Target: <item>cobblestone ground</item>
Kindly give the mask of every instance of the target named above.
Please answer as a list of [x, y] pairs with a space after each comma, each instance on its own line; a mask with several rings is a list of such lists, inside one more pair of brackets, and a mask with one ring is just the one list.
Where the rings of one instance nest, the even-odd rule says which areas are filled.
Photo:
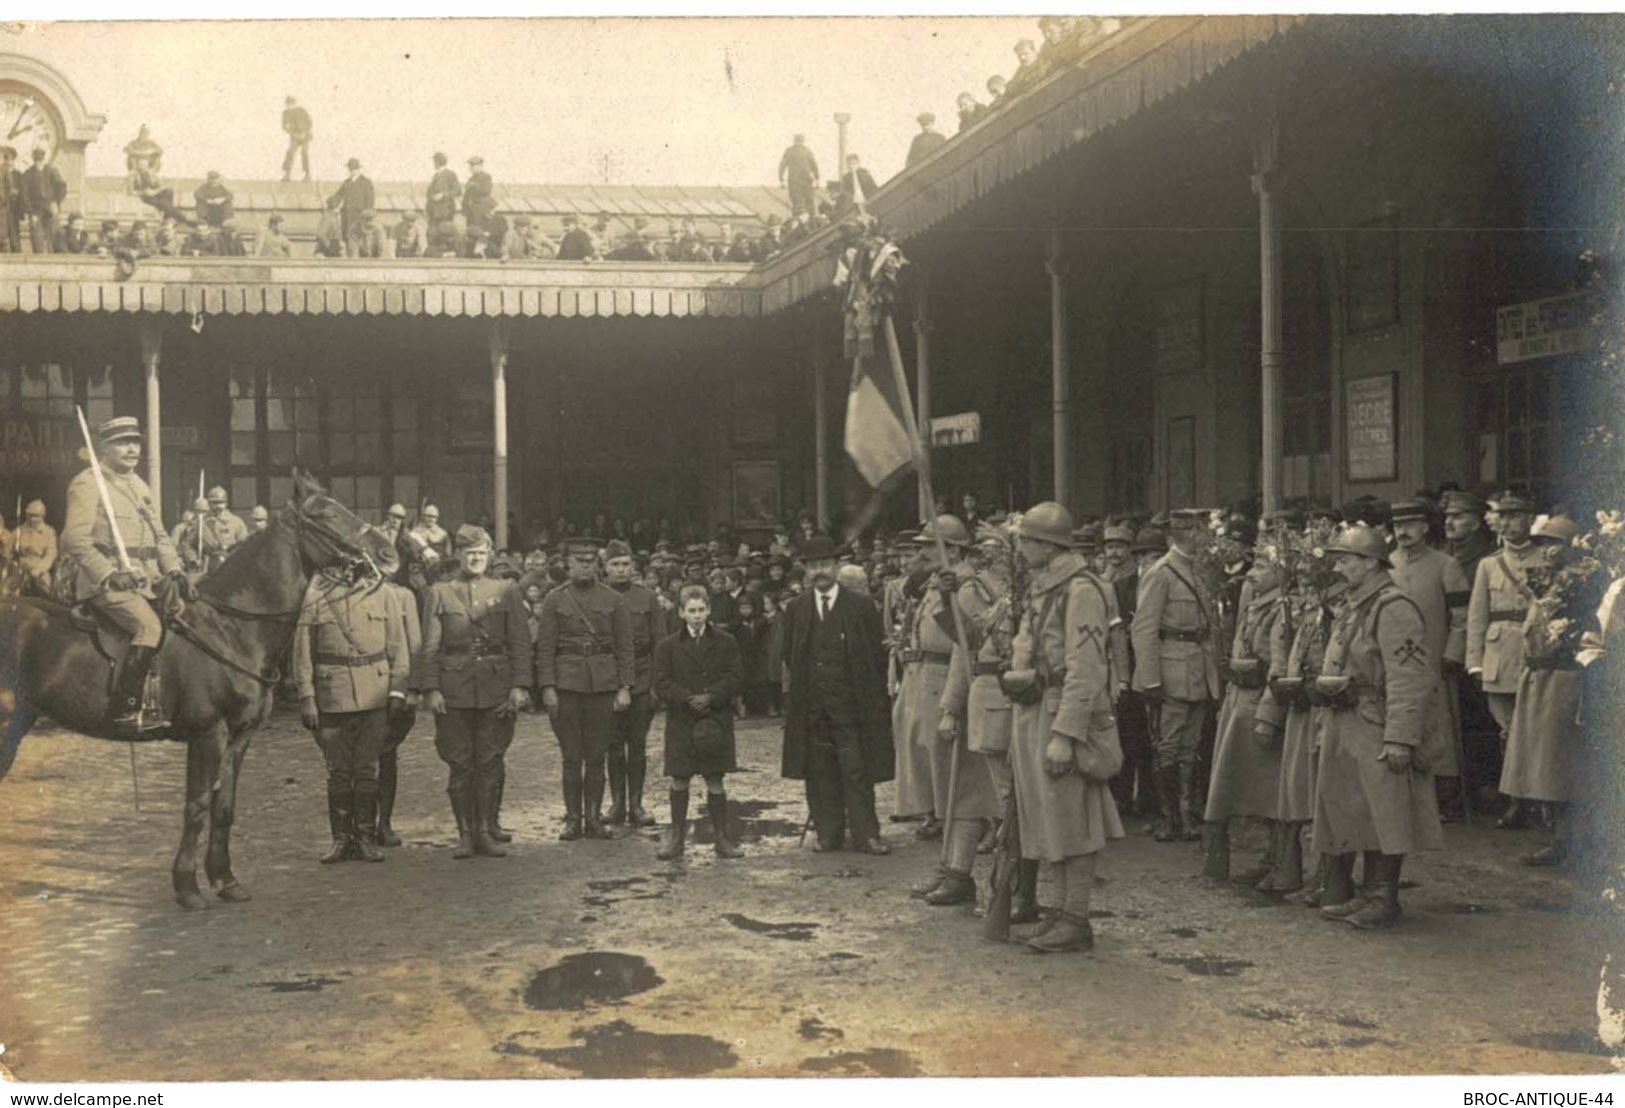
[[422, 721], [404, 749], [397, 826], [407, 841], [382, 865], [317, 865], [325, 840], [320, 754], [287, 710], [256, 736], [245, 766], [234, 846], [234, 868], [256, 899], [185, 914], [171, 900], [168, 869], [179, 829], [183, 750], [170, 744], [139, 749], [142, 810], [133, 808], [128, 748], [47, 729], [30, 736], [0, 794], [0, 1040], [16, 1077], [26, 1080], [633, 1076], [645, 1075], [1606, 1072], [1612, 1063], [1594, 1036], [1598, 973], [1610, 923], [1594, 897], [1563, 876], [1516, 866], [1534, 835], [1450, 826], [1446, 851], [1408, 866], [1403, 926], [1372, 935], [1197, 878], [1199, 847], [1155, 844], [1141, 829], [1109, 850], [1095, 900], [1097, 944], [1094, 954], [1043, 957], [982, 941], [969, 909], [932, 909], [906, 897], [906, 885], [933, 868], [936, 848], [891, 824], [892, 856], [815, 855], [795, 842], [806, 810], [799, 785], [778, 779], [778, 724], [753, 722], [740, 733], [742, 772], [729, 780], [748, 857], [724, 864], [693, 842], [685, 863], [657, 863], [654, 830], [574, 846], [558, 843], [558, 753], [542, 719], [524, 719], [511, 756], [505, 822], [518, 834], [510, 858], [453, 861], [443, 773]]

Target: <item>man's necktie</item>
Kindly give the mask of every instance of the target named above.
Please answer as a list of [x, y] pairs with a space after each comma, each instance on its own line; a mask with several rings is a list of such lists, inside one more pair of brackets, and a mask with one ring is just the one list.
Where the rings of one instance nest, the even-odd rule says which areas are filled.
[[821, 621], [828, 618], [830, 604], [830, 599], [828, 594], [820, 593], [819, 599], [820, 603], [820, 617]]

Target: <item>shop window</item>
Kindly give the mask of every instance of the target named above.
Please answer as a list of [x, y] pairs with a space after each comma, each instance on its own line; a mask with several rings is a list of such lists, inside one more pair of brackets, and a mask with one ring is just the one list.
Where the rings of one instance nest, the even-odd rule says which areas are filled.
[[[20, 410], [25, 414], [77, 424], [76, 405], [83, 407], [88, 425], [93, 430], [114, 415], [112, 369], [105, 365], [76, 371], [74, 367], [57, 363], [41, 363], [23, 366], [18, 374]], [[0, 396], [10, 396], [9, 384]]]
[[1114, 442], [1110, 446], [1109, 467], [1108, 510], [1114, 512], [1135, 512], [1145, 509], [1149, 504], [1152, 469], [1152, 446], [1149, 436], [1138, 436]]

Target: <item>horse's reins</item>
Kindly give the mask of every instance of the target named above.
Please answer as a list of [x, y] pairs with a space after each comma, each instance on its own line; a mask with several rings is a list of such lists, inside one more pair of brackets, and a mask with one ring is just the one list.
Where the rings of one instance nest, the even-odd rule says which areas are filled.
[[[230, 669], [254, 680], [268, 689], [276, 688], [282, 678], [280, 670], [258, 671], [248, 668], [205, 640], [197, 629], [176, 615], [170, 622], [180, 636], [207, 656]], [[257, 622], [297, 622], [303, 607], [281, 612], [257, 612], [239, 608], [199, 591], [196, 598], [226, 616]], [[344, 553], [349, 544], [312, 526], [310, 530], [315, 537], [324, 540], [333, 554]], [[278, 512], [278, 529], [272, 533], [278, 538], [299, 548], [298, 541], [284, 532], [281, 527], [288, 519], [287, 513]], [[297, 508], [292, 514], [292, 527], [297, 531], [310, 524]]]

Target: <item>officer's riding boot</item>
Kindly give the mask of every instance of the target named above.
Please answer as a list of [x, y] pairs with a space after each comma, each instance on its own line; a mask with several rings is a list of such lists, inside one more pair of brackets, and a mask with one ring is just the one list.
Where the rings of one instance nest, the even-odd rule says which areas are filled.
[[353, 819], [354, 825], [353, 843], [356, 856], [361, 860], [369, 862], [385, 862], [385, 856], [375, 843], [378, 797], [378, 789], [375, 781], [356, 785], [353, 793], [354, 813]]
[[1321, 905], [1331, 867], [1331, 859], [1329, 855], [1319, 853], [1315, 875], [1299, 890], [1283, 897], [1286, 902], [1316, 909]]
[[475, 851], [474, 828], [475, 814], [473, 800], [473, 791], [471, 783], [465, 781], [453, 786], [448, 786], [448, 794], [456, 823], [458, 835], [458, 844], [452, 855], [454, 859], [462, 860], [474, 857]]
[[377, 842], [383, 847], [399, 847], [403, 841], [392, 827], [392, 815], [397, 789], [398, 771], [396, 757], [392, 755], [380, 760], [378, 786]]
[[656, 855], [658, 860], [667, 861], [682, 857], [685, 849], [687, 825], [689, 790], [671, 790], [669, 798], [671, 822], [663, 842]]
[[713, 826], [714, 842], [714, 852], [718, 857], [731, 859], [743, 857], [743, 852], [731, 840], [727, 832], [727, 799], [724, 792], [708, 793], [707, 800], [707, 809]]
[[1065, 864], [1046, 863], [1049, 869], [1054, 893], [1060, 903], [1049, 916], [1024, 927], [1012, 927], [1010, 934], [1011, 941], [1024, 946], [1036, 938], [1049, 932], [1060, 924], [1065, 901], [1067, 885], [1067, 873]]
[[505, 760], [498, 760], [492, 771], [495, 781], [492, 791], [492, 797], [489, 809], [482, 812], [485, 834], [493, 840], [504, 844], [512, 842], [513, 834], [500, 826], [499, 819], [505, 788]]
[[574, 841], [582, 838], [582, 801], [583, 787], [580, 763], [565, 762], [563, 778], [563, 788], [566, 811], [564, 826], [559, 836], [560, 841]]
[[1201, 837], [1204, 842], [1204, 876], [1213, 881], [1220, 882], [1227, 881], [1231, 876], [1230, 862], [1229, 823], [1227, 819], [1201, 823]]
[[143, 727], [142, 707], [147, 677], [156, 649], [149, 646], [128, 646], [124, 652], [120, 668], [109, 704], [110, 727], [117, 739], [128, 741], [140, 740], [144, 731], [168, 725], [156, 720], [146, 721], [149, 726]]
[[605, 785], [605, 768], [603, 760], [587, 764], [585, 772], [583, 799], [583, 836], [589, 838], [609, 839], [613, 837], [613, 833], [604, 825], [601, 815], [601, 808]]
[[[1357, 891], [1353, 883], [1355, 856], [1353, 852], [1331, 855], [1326, 879], [1321, 898], [1322, 902], [1321, 913], [1324, 918], [1341, 919], [1362, 907], [1364, 899]], [[1339, 914], [1333, 915], [1327, 914], [1334, 911]]]
[[1088, 916], [1097, 854], [1090, 854], [1068, 858], [1064, 864], [1066, 873], [1063, 905], [1055, 925], [1040, 935], [1028, 940], [1026, 945], [1035, 952], [1052, 953], [1092, 950], [1095, 941]]
[[1192, 763], [1178, 766], [1179, 801], [1181, 816], [1181, 840], [1196, 842], [1201, 839], [1202, 813], [1204, 806], [1197, 798], [1197, 786], [1196, 765]]
[[1160, 811], [1160, 817], [1153, 835], [1156, 842], [1169, 842], [1181, 840], [1183, 836], [1180, 805], [1180, 779], [1178, 768], [1165, 766], [1158, 769], [1155, 776], [1157, 797]]
[[943, 826], [934, 811], [927, 816], [922, 824], [915, 832], [915, 838], [925, 841], [935, 840], [943, 835]]
[[655, 826], [655, 818], [644, 810], [642, 801], [645, 782], [646, 763], [629, 759], [626, 780], [627, 810], [627, 821], [633, 828]]
[[1257, 890], [1267, 893], [1287, 893], [1299, 891], [1303, 886], [1301, 834], [1301, 823], [1284, 821], [1276, 823], [1278, 864], [1258, 883]]
[[1232, 872], [1230, 879], [1234, 884], [1257, 885], [1269, 876], [1274, 870], [1280, 856], [1280, 843], [1281, 825], [1279, 821], [1265, 820], [1267, 836], [1266, 849], [1254, 866], [1239, 872]]
[[1037, 860], [1020, 859], [1017, 864], [1017, 880], [1010, 906], [1010, 924], [1021, 925], [1037, 922], [1040, 917], [1037, 896], [1038, 864]]
[[[1365, 850], [1362, 854], [1362, 874], [1360, 888], [1351, 890], [1347, 898], [1340, 902], [1332, 899], [1329, 891], [1321, 913], [1324, 918], [1336, 920], [1345, 920], [1364, 907], [1376, 887], [1382, 865], [1380, 852]], [[1347, 855], [1350, 880], [1352, 884], [1353, 853]]]
[[474, 826], [474, 845], [476, 854], [488, 857], [506, 857], [508, 852], [490, 832], [495, 823], [495, 813], [500, 793], [500, 780], [498, 768], [494, 766], [485, 773], [476, 778], [474, 796], [476, 819]]
[[1381, 929], [1397, 921], [1402, 915], [1398, 897], [1399, 877], [1404, 855], [1381, 854], [1377, 866], [1377, 874], [1373, 891], [1366, 903], [1359, 911], [1347, 917], [1346, 921], [1358, 929]]
[[332, 842], [328, 851], [321, 856], [320, 863], [332, 864], [344, 861], [349, 856], [352, 831], [352, 813], [350, 809], [350, 797], [348, 793], [329, 785], [327, 789], [327, 802]]
[[621, 740], [617, 737], [612, 743], [607, 758], [607, 770], [611, 807], [605, 821], [610, 825], [621, 824], [626, 821], [627, 807], [626, 801], [627, 785], [625, 755]]
[[976, 902], [977, 892], [972, 870], [975, 859], [976, 845], [981, 833], [981, 821], [977, 819], [955, 819], [945, 833], [948, 838], [948, 857], [941, 883], [923, 898], [927, 904], [934, 906], [948, 906]]

